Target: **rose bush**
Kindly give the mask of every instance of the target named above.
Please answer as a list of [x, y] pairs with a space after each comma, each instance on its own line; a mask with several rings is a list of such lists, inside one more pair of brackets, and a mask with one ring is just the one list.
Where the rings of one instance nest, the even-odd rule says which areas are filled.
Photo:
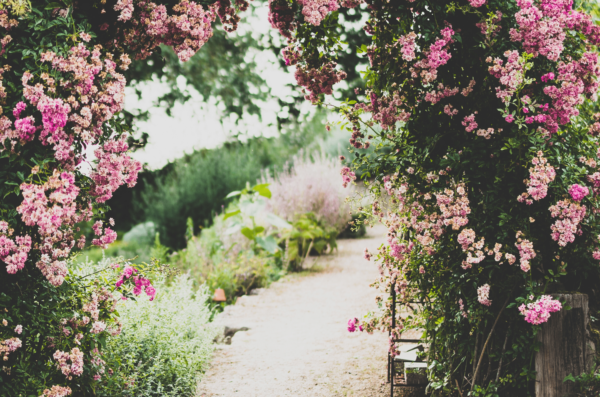
[[[288, 65], [296, 65], [297, 82], [305, 88], [307, 100], [337, 108], [345, 119], [355, 153], [354, 167], [370, 185], [373, 200], [367, 215], [384, 222], [389, 229], [387, 241], [377, 253], [366, 252], [364, 257], [377, 259], [382, 276], [374, 285], [381, 289], [380, 312], [368, 315], [361, 321], [352, 319], [350, 329], [371, 332], [377, 329], [391, 332], [390, 351], [397, 355], [396, 338], [409, 328], [424, 329], [423, 340], [429, 344], [429, 385], [436, 395], [507, 395], [531, 395], [535, 377], [532, 359], [536, 349], [535, 334], [552, 313], [566, 308], [547, 294], [556, 291], [576, 291], [590, 294], [592, 310], [598, 310], [596, 284], [600, 281], [598, 203], [598, 137], [600, 116], [595, 105], [600, 73], [596, 48], [600, 41], [600, 29], [582, 7], [588, 4], [566, 0], [379, 1], [369, 0], [335, 3], [270, 1], [271, 22], [289, 41], [282, 55]], [[335, 68], [337, 57], [347, 50], [338, 8], [348, 7], [365, 16], [364, 28], [372, 40], [355, 48], [370, 60], [364, 75], [365, 90], [357, 90], [358, 100], [337, 104], [325, 99], [345, 73]], [[414, 309], [408, 317], [398, 309], [392, 322], [390, 291], [394, 290], [401, 304]], [[357, 176], [351, 168], [343, 167], [343, 184], [351, 183]], [[361, 151], [374, 145], [376, 149], [373, 155]]]
[[[145, 294], [152, 300], [157, 293], [142, 269], [127, 268], [120, 276], [114, 269], [105, 269], [105, 275], [76, 276], [67, 266], [76, 246], [83, 249], [87, 241], [79, 235], [79, 224], [92, 221], [94, 235], [91, 244], [104, 248], [116, 239], [113, 221], [105, 218], [106, 202], [120, 185], [135, 185], [141, 164], [128, 155], [126, 123], [122, 115], [126, 81], [123, 74], [133, 59], [144, 59], [162, 44], [173, 48], [180, 60], [188, 60], [212, 35], [212, 24], [218, 15], [229, 28], [237, 24], [236, 10], [227, 1], [208, 6], [187, 1], [158, 3], [132, 0], [75, 2], [68, 0], [64, 2], [11, 0], [0, 4], [0, 41], [1, 45], [0, 100], [2, 107], [0, 122], [0, 260], [3, 275], [0, 279], [0, 300], [3, 312], [0, 330], [0, 394], [60, 396], [93, 394], [99, 381], [108, 376], [102, 357], [107, 335], [121, 332], [114, 303], [119, 299]], [[237, 2], [237, 9], [245, 9], [247, 3]]]

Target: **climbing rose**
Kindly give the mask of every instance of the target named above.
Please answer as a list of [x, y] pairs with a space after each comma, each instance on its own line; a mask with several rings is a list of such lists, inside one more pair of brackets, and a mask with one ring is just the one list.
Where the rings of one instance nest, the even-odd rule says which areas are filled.
[[547, 322], [551, 313], [560, 311], [563, 305], [557, 300], [553, 300], [551, 296], [546, 295], [541, 297], [538, 301], [526, 305], [524, 304], [519, 307], [519, 311], [525, 316], [525, 321], [533, 325], [537, 325]]
[[492, 302], [489, 298], [490, 287], [489, 284], [484, 284], [483, 286], [479, 287], [477, 291], [478, 295], [478, 301], [482, 304], [486, 306], [490, 306]]
[[572, 199], [579, 202], [580, 201], [586, 196], [589, 194], [589, 190], [586, 186], [582, 186], [578, 184], [573, 184], [569, 189], [569, 194], [571, 195]]

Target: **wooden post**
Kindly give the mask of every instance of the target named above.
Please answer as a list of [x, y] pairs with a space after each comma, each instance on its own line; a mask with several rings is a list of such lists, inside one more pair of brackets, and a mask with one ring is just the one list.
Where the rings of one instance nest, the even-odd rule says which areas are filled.
[[590, 370], [595, 347], [588, 337], [588, 296], [583, 294], [554, 294], [553, 299], [565, 300], [564, 306], [572, 306], [571, 310], [563, 310], [552, 314], [548, 322], [542, 325], [542, 329], [538, 335], [538, 340], [541, 344], [540, 349], [536, 354], [535, 367], [537, 373], [536, 386], [536, 397], [562, 397], [574, 391], [572, 382], [563, 382], [564, 378], [570, 374], [577, 375]]

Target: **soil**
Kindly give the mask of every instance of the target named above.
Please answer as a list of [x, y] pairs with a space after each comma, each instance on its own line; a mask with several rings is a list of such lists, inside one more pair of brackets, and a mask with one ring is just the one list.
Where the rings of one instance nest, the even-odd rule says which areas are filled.
[[[387, 335], [379, 332], [372, 335], [360, 332], [350, 333], [346, 330], [348, 318], [359, 317], [376, 309], [375, 298], [378, 292], [368, 285], [378, 277], [377, 265], [362, 258], [365, 246], [373, 253], [385, 238], [386, 229], [380, 225], [369, 229], [365, 238], [340, 240], [337, 253], [316, 258], [309, 258], [309, 270], [289, 276], [254, 295], [243, 296], [216, 318], [216, 323], [232, 328], [248, 327], [248, 331], [235, 332], [230, 345], [219, 344], [210, 367], [200, 383], [197, 396], [205, 397], [228, 396], [262, 397], [294, 396], [299, 397], [344, 396], [379, 397], [389, 396], [389, 384], [385, 384], [388, 340]], [[422, 391], [398, 390], [395, 396], [422, 395]]]

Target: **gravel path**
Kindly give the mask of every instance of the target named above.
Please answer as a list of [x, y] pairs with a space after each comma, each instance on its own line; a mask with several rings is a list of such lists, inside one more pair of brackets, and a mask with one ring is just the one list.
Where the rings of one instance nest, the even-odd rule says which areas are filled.
[[387, 336], [383, 334], [350, 333], [345, 329], [349, 317], [358, 317], [375, 308], [376, 291], [368, 285], [378, 277], [376, 265], [363, 259], [362, 252], [366, 246], [372, 253], [384, 241], [385, 227], [377, 226], [368, 230], [366, 239], [340, 240], [338, 254], [317, 258], [311, 271], [293, 275], [273, 284], [258, 295], [242, 297], [215, 320], [218, 324], [231, 327], [248, 327], [249, 331], [241, 331], [235, 334], [230, 345], [219, 345], [210, 367], [201, 382], [198, 395], [204, 397], [229, 396], [262, 397], [297, 396], [303, 397], [340, 396], [380, 397], [389, 396], [388, 386], [384, 384], [387, 358]]

